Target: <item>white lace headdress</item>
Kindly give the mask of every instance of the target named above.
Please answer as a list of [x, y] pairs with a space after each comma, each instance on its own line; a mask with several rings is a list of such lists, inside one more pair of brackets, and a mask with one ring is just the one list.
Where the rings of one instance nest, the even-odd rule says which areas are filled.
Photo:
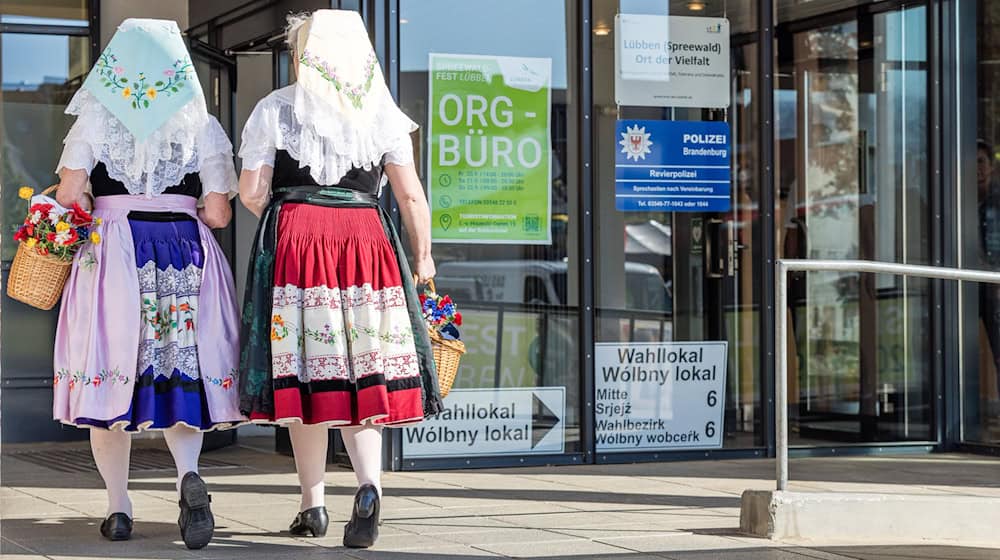
[[220, 124], [208, 114], [202, 89], [177, 25], [174, 21], [149, 19], [127, 19], [120, 26], [79, 90], [70, 101], [65, 113], [78, 116], [64, 141], [65, 147], [56, 171], [66, 168], [91, 170], [98, 162], [104, 163], [110, 177], [123, 183], [129, 193], [153, 196], [180, 182], [186, 174], [200, 172], [204, 192], [232, 192], [235, 186], [231, 144]]
[[274, 149], [285, 149], [302, 167], [309, 166], [311, 175], [319, 184], [334, 185], [353, 168], [369, 169], [383, 163], [412, 163], [412, 147], [409, 136], [418, 126], [397, 107], [387, 86], [364, 24], [357, 12], [345, 10], [317, 10], [297, 30], [294, 50], [297, 78], [296, 86], [276, 91], [259, 103], [245, 126], [240, 154], [245, 169], [257, 169], [262, 164], [273, 164]]

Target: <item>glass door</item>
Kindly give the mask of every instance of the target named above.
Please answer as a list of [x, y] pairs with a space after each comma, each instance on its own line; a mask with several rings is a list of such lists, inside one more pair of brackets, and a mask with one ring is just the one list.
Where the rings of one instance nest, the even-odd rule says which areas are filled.
[[[642, 453], [661, 459], [660, 453], [710, 449], [746, 449], [762, 445], [758, 357], [759, 285], [755, 285], [760, 249], [753, 233], [759, 225], [757, 70], [757, 46], [749, 40], [755, 27], [755, 11], [749, 3], [705, 2], [696, 11], [684, 2], [669, 2], [669, 9], [656, 3], [602, 1], [594, 2], [595, 230], [596, 439], [599, 462]], [[673, 42], [679, 25], [713, 30], [729, 24], [728, 79], [730, 104], [723, 108], [640, 106], [620, 105], [615, 83], [615, 58], [623, 47], [614, 20], [619, 15], [669, 27]], [[632, 193], [636, 168], [654, 178], [659, 173], [681, 173], [676, 177], [728, 178], [728, 199], [724, 211], [644, 211], [623, 203], [622, 184]], [[651, 133], [651, 156], [626, 162], [621, 155], [635, 122], [649, 131], [706, 127], [723, 131], [728, 124], [728, 170], [711, 165], [680, 170], [688, 164], [657, 159], [657, 144], [664, 153], [683, 154], [682, 137]], [[665, 372], [659, 387], [642, 381], [657, 371]], [[697, 370], [713, 372], [696, 381], [698, 388], [688, 393]], [[711, 33], [697, 36], [696, 41], [714, 42]], [[684, 180], [675, 180], [679, 188], [690, 188]], [[718, 350], [718, 361], [707, 357]]]
[[[923, 6], [877, 13], [860, 9], [816, 27], [797, 28], [792, 23], [778, 28], [779, 77], [776, 92], [777, 218], [779, 254], [785, 258], [858, 259], [921, 264], [930, 262], [930, 186], [928, 162], [926, 10]], [[833, 272], [792, 275], [788, 311], [794, 336], [790, 346], [790, 414], [793, 440], [804, 445], [933, 440], [933, 414], [930, 323], [930, 283], [920, 279]]]

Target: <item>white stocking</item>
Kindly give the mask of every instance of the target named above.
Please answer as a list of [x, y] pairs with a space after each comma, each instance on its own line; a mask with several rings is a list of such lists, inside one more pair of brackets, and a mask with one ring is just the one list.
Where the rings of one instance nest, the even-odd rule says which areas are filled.
[[174, 460], [177, 471], [177, 479], [176, 486], [179, 494], [181, 481], [185, 474], [189, 472], [198, 472], [198, 461], [204, 436], [203, 432], [181, 425], [176, 425], [163, 431], [164, 438]]
[[343, 441], [351, 461], [359, 486], [366, 484], [374, 485], [381, 497], [382, 441], [382, 427], [369, 424], [362, 426], [353, 426], [340, 428]]
[[124, 513], [132, 518], [132, 505], [127, 492], [130, 460], [131, 434], [123, 431], [112, 431], [100, 429], [90, 429], [90, 436], [91, 447], [97, 468], [105, 484], [108, 495], [108, 506], [107, 515], [114, 513]]
[[327, 426], [320, 424], [310, 425], [299, 423], [294, 423], [289, 426], [289, 432], [293, 450], [296, 467], [302, 493], [300, 511], [305, 511], [314, 507], [324, 506], [324, 480], [325, 474], [329, 432]]

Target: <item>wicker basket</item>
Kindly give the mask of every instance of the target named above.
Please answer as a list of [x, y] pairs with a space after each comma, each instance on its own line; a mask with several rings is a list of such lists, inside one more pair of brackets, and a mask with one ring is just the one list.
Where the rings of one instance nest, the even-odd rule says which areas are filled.
[[435, 331], [429, 331], [437, 373], [440, 392], [442, 398], [446, 397], [454, 384], [461, 357], [466, 351], [464, 343], [459, 340], [450, 340], [442, 338], [440, 334]]
[[51, 310], [59, 300], [70, 272], [72, 263], [50, 255], [42, 255], [21, 241], [16, 254], [9, 275], [7, 286], [7, 294], [13, 299], [43, 310]]
[[[432, 346], [433, 356], [436, 365], [440, 394], [442, 398], [446, 397], [453, 386], [457, 373], [461, 356], [467, 351], [463, 342], [459, 340], [444, 339], [437, 331], [429, 329], [429, 334]], [[436, 293], [436, 287], [432, 279], [427, 283], [431, 291]]]

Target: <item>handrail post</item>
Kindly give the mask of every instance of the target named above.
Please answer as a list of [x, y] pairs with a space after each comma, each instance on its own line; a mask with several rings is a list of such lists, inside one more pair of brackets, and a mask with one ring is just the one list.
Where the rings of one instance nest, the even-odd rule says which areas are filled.
[[956, 281], [982, 282], [1000, 285], [1000, 272], [991, 271], [859, 260], [827, 260], [777, 259], [775, 265], [776, 272], [775, 285], [775, 351], [775, 395], [776, 469], [777, 491], [786, 491], [788, 482], [788, 340], [789, 336], [788, 327], [789, 304], [788, 299], [789, 271], [887, 274]]
[[782, 260], [778, 260], [776, 268], [775, 321], [776, 346], [775, 367], [775, 410], [776, 432], [776, 478], [778, 491], [786, 491], [788, 482], [788, 404], [787, 390], [788, 380], [788, 306], [787, 302], [788, 288], [788, 266]]

